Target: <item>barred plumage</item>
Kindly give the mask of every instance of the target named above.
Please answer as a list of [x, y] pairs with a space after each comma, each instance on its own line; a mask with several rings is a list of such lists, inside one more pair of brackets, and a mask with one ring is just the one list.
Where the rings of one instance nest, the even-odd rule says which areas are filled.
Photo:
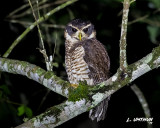
[[[101, 82], [108, 79], [109, 70], [110, 66], [110, 61], [107, 52], [104, 47], [96, 38], [96, 33], [94, 29], [94, 27], [89, 21], [85, 21], [78, 19], [74, 20], [72, 20], [67, 26], [65, 32], [65, 39], [66, 37], [65, 46], [65, 57], [66, 73], [67, 71], [69, 81], [73, 84], [78, 84], [80, 80], [81, 81], [82, 81], [86, 80], [88, 85], [92, 86]], [[98, 106], [90, 111], [90, 115], [89, 116], [92, 120], [97, 119], [97, 121], [105, 119], [105, 115], [108, 104], [108, 99], [103, 100]]]

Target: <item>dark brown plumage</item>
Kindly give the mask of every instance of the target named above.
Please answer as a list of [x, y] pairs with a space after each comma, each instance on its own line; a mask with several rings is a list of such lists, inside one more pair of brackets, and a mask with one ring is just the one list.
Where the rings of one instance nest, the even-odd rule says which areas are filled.
[[[96, 84], [100, 83], [108, 79], [109, 75], [110, 62], [107, 51], [106, 51], [104, 47], [96, 38], [96, 33], [93, 24], [92, 25], [89, 21], [85, 21], [78, 19], [71, 21], [67, 26], [65, 32], [66, 43], [65, 41], [66, 52], [65, 59], [66, 69], [70, 83], [74, 84], [78, 84], [80, 80], [81, 81], [82, 81], [86, 80], [88, 85], [92, 86]], [[97, 121], [102, 120], [105, 118], [105, 114], [107, 109], [109, 99], [105, 99], [105, 100], [101, 102], [98, 106], [90, 111], [90, 115], [89, 116], [92, 120], [97, 119]]]
[[90, 79], [93, 79], [93, 83], [96, 84], [97, 84], [104, 81], [108, 79], [109, 75], [108, 76], [110, 65], [110, 61], [107, 53], [104, 47], [99, 41], [94, 38], [91, 39], [90, 39], [83, 41], [79, 41], [79, 42], [74, 44], [70, 50], [69, 53], [73, 56], [72, 54], [77, 47], [83, 47], [85, 52], [85, 55], [83, 57], [84, 60], [87, 64], [90, 71], [88, 74]]

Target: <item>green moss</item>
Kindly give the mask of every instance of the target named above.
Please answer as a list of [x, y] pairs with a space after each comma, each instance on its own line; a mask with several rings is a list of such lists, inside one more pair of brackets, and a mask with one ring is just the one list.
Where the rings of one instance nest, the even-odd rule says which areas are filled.
[[[55, 124], [59, 122], [59, 120], [58, 116], [60, 115], [61, 111], [60, 109], [55, 106], [50, 108], [48, 108], [50, 109], [46, 112], [36, 117], [31, 119], [31, 120], [33, 124], [35, 120], [40, 120], [40, 122], [43, 121], [46, 116], [54, 116], [56, 119], [54, 123]], [[46, 125], [47, 127], [47, 124]]]
[[58, 118], [61, 112], [61, 110], [55, 106], [53, 107], [51, 107], [49, 111], [46, 112], [45, 116], [54, 116], [56, 119], [54, 123], [55, 124], [56, 124], [61, 120]]
[[45, 75], [44, 76], [45, 79], [49, 79], [54, 76], [54, 73], [51, 71], [47, 71]]
[[63, 86], [64, 87], [68, 86], [67, 87], [69, 86], [69, 82], [65, 81], [60, 78], [56, 76], [54, 76], [56, 83]]
[[6, 60], [5, 58], [1, 58], [0, 61], [1, 59], [1, 65], [5, 65], [3, 64], [7, 61]]
[[89, 92], [89, 88], [86, 81], [81, 82], [83, 81], [81, 81], [76, 89], [73, 90], [69, 92], [69, 96], [68, 101], [72, 101], [73, 102], [78, 101], [84, 98], [87, 99], [89, 99], [89, 95], [88, 97]]
[[[29, 64], [29, 63], [24, 61], [20, 61], [20, 63], [24, 68], [28, 66]], [[18, 63], [18, 62], [17, 61], [17, 63]]]
[[47, 113], [48, 116], [52, 115], [50, 116], [55, 115], [53, 116], [58, 117], [60, 115], [61, 111], [60, 109], [55, 106], [51, 108], [50, 109]]
[[[122, 87], [127, 84], [130, 83], [131, 77], [131, 73], [135, 67], [134, 66], [134, 65], [130, 66], [124, 71], [126, 72], [124, 72], [119, 69], [117, 70], [118, 74], [117, 79], [113, 84], [115, 85], [113, 87], [111, 84], [111, 88], [114, 90], [120, 89], [121, 86]], [[120, 87], [119, 86], [116, 85], [120, 85]], [[110, 88], [109, 89], [110, 91]]]
[[[55, 75], [54, 76], [54, 80], [55, 80], [57, 84], [62, 85], [62, 91], [65, 91], [63, 90], [67, 88], [68, 88], [70, 84], [69, 82], [63, 80]], [[63, 93], [64, 93], [65, 92], [63, 92]]]
[[47, 72], [43, 69], [37, 66], [34, 68], [33, 67], [33, 72], [38, 74], [40, 76], [44, 74], [45, 73]]
[[13, 72], [14, 70], [15, 72], [15, 68], [14, 63], [13, 65], [11, 60], [10, 60], [7, 61], [8, 70]]
[[153, 62], [157, 59], [158, 59], [158, 58], [160, 55], [160, 46], [159, 46], [155, 48], [154, 48], [152, 52], [153, 53], [153, 57], [151, 61], [150, 60], [149, 64], [152, 69], [154, 66]]

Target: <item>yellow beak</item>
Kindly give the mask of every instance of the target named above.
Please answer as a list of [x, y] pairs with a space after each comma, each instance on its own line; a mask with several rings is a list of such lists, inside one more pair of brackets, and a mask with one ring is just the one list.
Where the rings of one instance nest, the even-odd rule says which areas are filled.
[[82, 38], [82, 33], [78, 33], [80, 34], [78, 35], [80, 42]]

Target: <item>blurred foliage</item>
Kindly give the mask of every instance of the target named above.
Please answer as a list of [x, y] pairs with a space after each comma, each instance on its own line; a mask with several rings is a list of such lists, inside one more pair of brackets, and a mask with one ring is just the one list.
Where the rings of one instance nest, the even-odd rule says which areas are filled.
[[23, 104], [18, 103], [11, 101], [10, 102], [10, 97], [12, 97], [12, 94], [10, 90], [7, 85], [0, 85], [0, 120], [4, 121], [5, 123], [5, 119], [6, 121], [8, 117], [9, 117], [13, 118], [14, 122], [17, 118], [18, 120], [18, 116], [23, 116], [21, 115], [28, 117], [26, 118], [31, 118], [32, 116], [32, 110], [28, 107]]
[[160, 9], [160, 1], [158, 0], [149, 0], [150, 3], [148, 4], [151, 4], [153, 8], [158, 9]]
[[147, 27], [147, 31], [148, 30], [151, 42], [156, 44], [157, 42], [158, 44], [157, 40], [158, 35], [159, 37], [160, 30], [159, 32], [160, 29], [154, 26], [152, 26], [148, 25]]
[[[54, 55], [53, 68], [54, 73], [67, 81], [67, 76], [65, 71], [64, 62], [65, 51], [64, 44], [64, 29], [66, 24], [72, 19], [76, 18], [89, 19], [95, 26], [97, 33], [97, 38], [104, 44], [108, 51], [111, 59], [111, 75], [115, 73], [119, 65], [119, 46], [120, 28], [122, 12], [122, 4], [123, 0], [79, 0], [79, 1], [56, 13], [46, 21], [40, 24], [40, 28], [42, 32], [45, 45], [48, 55]], [[2, 73], [0, 83], [0, 122], [3, 127], [4, 123], [6, 127], [15, 126], [22, 123], [25, 117], [29, 118], [39, 114], [54, 105], [63, 102], [64, 98], [52, 92], [50, 92], [44, 87], [35, 82], [21, 76], [4, 73]], [[127, 57], [129, 64], [134, 62], [151, 52], [153, 48], [160, 44], [160, 0], [137, 0], [136, 2], [132, 3], [129, 15], [129, 21], [127, 37]], [[30, 25], [34, 22], [34, 19], [29, 5], [27, 0], [18, 0], [10, 2], [11, 7], [8, 7], [8, 1], [4, 1], [3, 7], [0, 10], [2, 22], [0, 24], [2, 33], [0, 39], [0, 55], [2, 55], [16, 38]], [[106, 121], [99, 123], [99, 127], [103, 128], [103, 127], [111, 125], [114, 127], [117, 125], [124, 128], [129, 128], [133, 125], [136, 127], [146, 127], [146, 123], [135, 124], [131, 123], [126, 123], [126, 119], [129, 117], [145, 117], [138, 102], [134, 96], [126, 86], [127, 89], [123, 89], [111, 97]], [[159, 68], [147, 74], [135, 81], [139, 86], [145, 95], [150, 107], [152, 115], [154, 119], [154, 128], [158, 125], [160, 115], [157, 114], [160, 107], [160, 83]], [[34, 30], [29, 33], [13, 51], [9, 57], [10, 58], [22, 60], [30, 62], [42, 67], [45, 69], [45, 65], [43, 56], [36, 48], [42, 48], [36, 27]], [[42, 16], [59, 5], [67, 1], [68, 0], [39, 0], [39, 7], [40, 15]], [[75, 122], [75, 128], [79, 126], [82, 122], [78, 122], [83, 120], [84, 115], [82, 115], [59, 127], [73, 127], [73, 122]], [[36, 13], [37, 15], [37, 5], [35, 0], [31, 0]], [[88, 112], [85, 116], [88, 118]], [[117, 122], [117, 124], [113, 124], [113, 122]]]
[[33, 114], [32, 115], [32, 110], [28, 107], [24, 105], [22, 105], [18, 107], [18, 116], [21, 116], [25, 114], [28, 118], [31, 118]]
[[1, 85], [0, 88], [1, 92], [0, 93], [0, 98], [2, 98], [6, 96], [7, 95], [11, 95], [11, 93], [7, 86], [5, 85]]

